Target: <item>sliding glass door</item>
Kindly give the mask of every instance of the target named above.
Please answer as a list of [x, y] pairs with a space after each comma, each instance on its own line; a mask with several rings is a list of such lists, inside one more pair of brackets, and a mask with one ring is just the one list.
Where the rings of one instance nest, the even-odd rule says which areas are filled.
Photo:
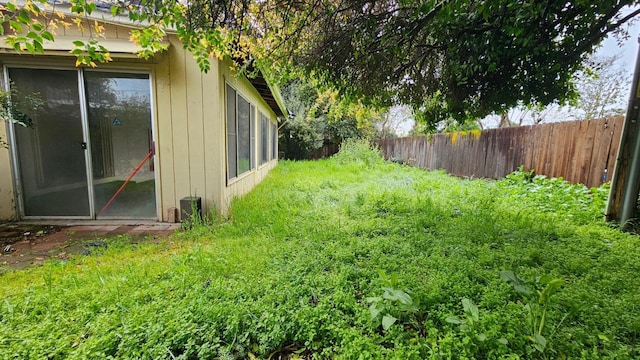
[[13, 117], [23, 122], [25, 126], [15, 125], [15, 144], [17, 148], [17, 162], [19, 167], [23, 210], [25, 216], [90, 216], [90, 209], [85, 156], [86, 140], [84, 136], [79, 93], [77, 71], [56, 70], [24, 69], [10, 68], [9, 73], [12, 86]]
[[55, 70], [8, 68], [12, 91], [12, 102], [17, 116], [26, 126], [14, 125], [14, 141], [23, 215], [29, 217], [134, 218], [156, 218], [155, 185], [149, 76], [145, 74], [76, 70]]
[[84, 75], [91, 143], [93, 185], [96, 216], [102, 217], [151, 218], [156, 217], [155, 194], [155, 183], [153, 161], [153, 146], [151, 126], [150, 90], [148, 74], [134, 74], [87, 71]]

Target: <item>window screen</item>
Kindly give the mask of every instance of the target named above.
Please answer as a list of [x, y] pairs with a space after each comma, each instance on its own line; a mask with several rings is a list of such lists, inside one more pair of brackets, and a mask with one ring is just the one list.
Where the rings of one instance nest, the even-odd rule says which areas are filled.
[[227, 155], [228, 179], [232, 179], [256, 167], [255, 144], [256, 139], [255, 108], [252, 104], [235, 90], [231, 86], [227, 85], [226, 103], [227, 111]]
[[267, 117], [262, 113], [260, 113], [260, 164], [264, 164], [268, 161], [269, 153], [269, 121]]
[[228, 178], [231, 179], [236, 177], [238, 173], [237, 170], [237, 146], [236, 102], [236, 91], [231, 87], [227, 85], [226, 89], [227, 125], [227, 154]]

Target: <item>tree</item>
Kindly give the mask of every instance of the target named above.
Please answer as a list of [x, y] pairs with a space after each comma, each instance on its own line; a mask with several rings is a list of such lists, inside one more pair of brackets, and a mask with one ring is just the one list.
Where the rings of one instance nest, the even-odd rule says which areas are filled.
[[538, 104], [525, 106], [521, 104], [500, 115], [494, 115], [482, 120], [486, 126], [489, 121], [493, 121], [495, 127], [535, 125], [550, 121], [585, 120], [602, 118], [623, 115], [631, 75], [619, 64], [620, 54], [609, 56], [591, 56], [583, 63], [583, 69], [575, 74], [576, 90], [579, 96], [564, 107], [554, 103], [546, 105]]
[[297, 59], [311, 69], [321, 73], [328, 83], [336, 84], [344, 93], [362, 95], [373, 101], [388, 101], [399, 100], [421, 108], [438, 90], [443, 100], [433, 103], [458, 120], [486, 115], [494, 111], [502, 112], [522, 101], [528, 104], [567, 100], [576, 96], [573, 73], [581, 67], [582, 61], [608, 33], [616, 31], [639, 12], [622, 17], [620, 10], [631, 1], [572, 2], [560, 1], [454, 1], [450, 2], [366, 1], [342, 1], [323, 9], [319, 19], [325, 25], [313, 27], [323, 29], [313, 35], [315, 41], [297, 53]]
[[[285, 69], [284, 78], [292, 67], [301, 69], [337, 89], [341, 95], [379, 106], [401, 103], [409, 104], [431, 124], [452, 118], [459, 122], [502, 112], [520, 103], [526, 105], [568, 101], [577, 97], [574, 73], [582, 68], [582, 62], [609, 33], [625, 35], [623, 26], [640, 13], [640, 8], [626, 14], [622, 11], [625, 6], [639, 4], [638, 0], [573, 1], [469, 0], [444, 1], [374, 0], [193, 0], [186, 2], [175, 0], [118, 0], [112, 7], [112, 14], [123, 14], [145, 26], [132, 32], [132, 39], [142, 46], [145, 57], [161, 49], [160, 41], [170, 27], [194, 55], [204, 71], [208, 70], [210, 56], [228, 56], [245, 65], [252, 63], [263, 69]], [[67, 20], [45, 15], [31, 0], [21, 6], [7, 3], [2, 16], [11, 33], [7, 40], [18, 50], [42, 51], [42, 40], [52, 38], [51, 26]], [[95, 61], [109, 61], [108, 50], [98, 45], [99, 26], [94, 27], [95, 37], [88, 41], [75, 43], [79, 63], [95, 65]], [[86, 0], [70, 0], [71, 10], [83, 16], [95, 11], [96, 5]], [[46, 0], [35, 0], [39, 6], [47, 4]]]
[[554, 120], [563, 120], [568, 119], [568, 115], [561, 111], [562, 108], [555, 103], [544, 106], [540, 104], [526, 105], [527, 106], [521, 104], [501, 114], [495, 114], [479, 120], [478, 123], [481, 128], [490, 127], [505, 127], [529, 125], [537, 125], [549, 120], [549, 116], [555, 116]]
[[285, 153], [285, 157], [291, 159], [302, 159], [307, 158], [312, 151], [323, 146], [324, 140], [324, 134], [327, 122], [326, 117], [322, 112], [318, 114], [312, 110], [316, 104], [318, 97], [316, 89], [309, 84], [299, 81], [292, 81], [281, 89], [282, 95], [290, 115], [280, 130], [279, 149]]
[[623, 115], [624, 111], [624, 102], [627, 90], [627, 86], [630, 82], [630, 75], [621, 66], [616, 65], [621, 55], [613, 55], [602, 57], [593, 57], [588, 60], [586, 70], [579, 73], [576, 84], [579, 94], [576, 104], [572, 106], [571, 111], [576, 119], [595, 119], [619, 115]]
[[379, 121], [374, 124], [377, 130], [376, 137], [382, 139], [387, 138], [391, 138], [405, 135], [407, 128], [410, 124], [415, 123], [414, 116], [411, 108], [407, 106], [393, 106], [385, 113], [381, 117]]
[[304, 159], [309, 157], [313, 151], [320, 148], [326, 144], [340, 144], [343, 140], [351, 138], [367, 138], [372, 137], [375, 131], [373, 123], [382, 118], [377, 109], [368, 108], [357, 102], [351, 102], [344, 99], [338, 99], [336, 91], [329, 89], [322, 89], [314, 80], [302, 80], [298, 79], [290, 82], [282, 88], [281, 92], [290, 115], [280, 130], [279, 148], [285, 152], [285, 157], [291, 159]]

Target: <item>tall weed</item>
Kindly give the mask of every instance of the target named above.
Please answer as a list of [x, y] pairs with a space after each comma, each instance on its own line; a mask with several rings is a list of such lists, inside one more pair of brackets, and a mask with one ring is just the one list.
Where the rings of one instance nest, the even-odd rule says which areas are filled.
[[367, 139], [361, 139], [351, 138], [343, 141], [337, 154], [333, 156], [334, 161], [341, 164], [355, 164], [367, 167], [373, 167], [383, 163], [383, 158], [381, 150], [374, 146]]
[[508, 175], [502, 180], [498, 181], [498, 185], [507, 197], [509, 204], [514, 210], [531, 211], [538, 213], [542, 212], [557, 218], [563, 218], [572, 222], [585, 224], [604, 221], [604, 212], [609, 191], [609, 184], [605, 184], [600, 187], [589, 189], [581, 184], [572, 184], [560, 178], [548, 178], [543, 175], [534, 175], [532, 171], [526, 172], [521, 166], [520, 169]]

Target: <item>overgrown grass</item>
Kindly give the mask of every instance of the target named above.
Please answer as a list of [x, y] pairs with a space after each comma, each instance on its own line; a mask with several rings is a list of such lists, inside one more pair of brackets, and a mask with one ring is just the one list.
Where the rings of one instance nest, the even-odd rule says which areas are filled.
[[344, 160], [355, 155], [342, 153], [337, 159], [309, 162], [282, 162], [255, 191], [234, 203], [229, 219], [199, 224], [159, 244], [128, 245], [125, 238], [109, 239], [110, 246], [101, 254], [48, 262], [41, 267], [0, 275], [0, 358], [186, 358], [359, 358], [436, 359], [601, 358], [631, 359], [640, 357], [640, 247], [639, 237], [620, 232], [601, 221], [605, 193], [517, 172], [502, 181], [464, 180], [380, 161]]

